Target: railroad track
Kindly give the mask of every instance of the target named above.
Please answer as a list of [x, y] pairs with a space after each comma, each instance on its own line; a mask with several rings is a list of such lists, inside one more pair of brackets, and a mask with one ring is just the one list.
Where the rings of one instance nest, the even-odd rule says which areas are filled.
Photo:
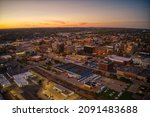
[[73, 91], [81, 96], [86, 99], [93, 100], [91, 99], [95, 99], [93, 94], [89, 91], [83, 89], [67, 82], [66, 81], [61, 79], [56, 76], [55, 76], [47, 71], [47, 70], [44, 69], [39, 67], [32, 67], [31, 69], [41, 75], [45, 77], [50, 81], [52, 81], [65, 87]]

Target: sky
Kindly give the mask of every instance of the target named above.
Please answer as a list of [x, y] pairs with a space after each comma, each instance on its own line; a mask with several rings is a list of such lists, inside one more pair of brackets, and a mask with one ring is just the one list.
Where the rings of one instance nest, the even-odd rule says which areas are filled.
[[133, 28], [145, 28], [150, 29], [150, 0], [0, 0], [0, 27], [1, 29], [10, 28], [25, 28], [46, 27], [110, 27]]

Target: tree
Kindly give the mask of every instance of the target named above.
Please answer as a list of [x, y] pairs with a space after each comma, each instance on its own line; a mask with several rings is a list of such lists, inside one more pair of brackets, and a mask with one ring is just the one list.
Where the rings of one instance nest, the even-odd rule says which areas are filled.
[[39, 80], [38, 83], [40, 85], [42, 85], [43, 81], [44, 80]]

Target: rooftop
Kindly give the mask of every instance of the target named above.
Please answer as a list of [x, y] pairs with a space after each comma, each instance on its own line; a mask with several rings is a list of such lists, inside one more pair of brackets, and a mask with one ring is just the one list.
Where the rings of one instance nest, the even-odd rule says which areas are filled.
[[123, 66], [119, 68], [119, 70], [127, 72], [130, 72], [135, 74], [139, 76], [144, 76], [142, 77], [150, 78], [150, 70], [141, 68], [140, 67], [128, 66]]
[[28, 85], [28, 81], [25, 79], [28, 79], [29, 76], [32, 76], [32, 73], [30, 72], [24, 72], [26, 73], [22, 73], [15, 75], [13, 75], [14, 81], [19, 87], [24, 87], [22, 86]]
[[139, 67], [129, 66], [122, 66], [118, 68], [119, 70], [127, 72], [131, 72], [137, 74], [143, 70], [143, 69]]
[[0, 56], [1, 59], [9, 59], [13, 57], [10, 55], [2, 55], [4, 56]]
[[108, 58], [113, 61], [123, 62], [127, 62], [131, 60], [131, 58], [128, 58], [114, 55], [108, 55]]
[[139, 73], [138, 74], [139, 76], [143, 76], [149, 78], [150, 80], [150, 70], [146, 69], [143, 70]]
[[68, 64], [64, 64], [58, 67], [59, 68], [67, 71], [70, 72], [74, 73], [81, 76], [82, 77], [84, 77], [92, 73], [92, 70], [89, 69], [82, 66], [77, 65], [70, 63], [66, 63]]
[[10, 86], [11, 84], [6, 78], [3, 74], [0, 74], [0, 84], [4, 87]]

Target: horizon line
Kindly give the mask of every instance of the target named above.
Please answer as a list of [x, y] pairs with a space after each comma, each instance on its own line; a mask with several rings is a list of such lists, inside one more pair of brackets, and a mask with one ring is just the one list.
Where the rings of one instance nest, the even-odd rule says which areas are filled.
[[64, 28], [104, 28], [109, 29], [107, 28], [118, 29], [143, 29], [150, 30], [150, 28], [142, 28], [136, 27], [138, 28], [134, 27], [95, 27], [97, 26], [93, 27], [95, 26], [91, 27], [93, 26], [87, 27], [81, 27], [75, 26], [71, 27], [67, 27], [63, 26], [65, 27], [25, 27], [11, 28], [0, 28], [0, 30], [4, 30], [15, 29], [37, 29], [35, 28], [39, 29], [37, 28], [41, 29], [39, 28], [43, 29], [46, 28], [44, 29], [49, 28], [61, 28], [59, 29]]

